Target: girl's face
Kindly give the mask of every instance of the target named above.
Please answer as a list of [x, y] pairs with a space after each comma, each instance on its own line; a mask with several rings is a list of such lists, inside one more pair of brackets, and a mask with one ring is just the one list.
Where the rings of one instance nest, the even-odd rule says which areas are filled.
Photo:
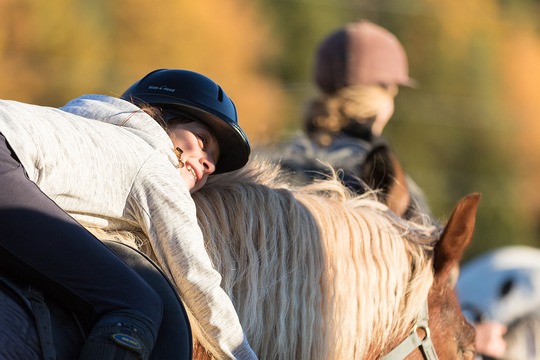
[[398, 88], [397, 85], [388, 86], [386, 90], [390, 95], [382, 101], [379, 105], [378, 114], [377, 112], [376, 118], [372, 126], [372, 132], [375, 136], [379, 136], [382, 134], [383, 130], [392, 116], [394, 112], [394, 99], [398, 92]]
[[172, 123], [169, 127], [170, 136], [175, 148], [178, 147], [183, 151], [181, 158], [185, 165], [180, 170], [181, 175], [191, 192], [197, 191], [206, 183], [208, 176], [214, 172], [219, 155], [219, 146], [217, 140], [210, 130], [203, 124], [196, 121], [185, 123], [178, 122]]

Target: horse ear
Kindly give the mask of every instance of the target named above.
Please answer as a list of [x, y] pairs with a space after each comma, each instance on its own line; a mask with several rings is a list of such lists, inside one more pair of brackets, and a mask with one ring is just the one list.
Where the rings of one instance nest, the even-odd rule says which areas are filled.
[[387, 144], [383, 143], [374, 146], [367, 154], [361, 170], [361, 177], [371, 189], [382, 189], [384, 198], [382, 199], [389, 208], [395, 213], [403, 217], [410, 205], [411, 197], [408, 190], [405, 172], [393, 151]]
[[458, 266], [465, 250], [469, 245], [472, 240], [475, 224], [478, 205], [481, 197], [479, 193], [473, 193], [461, 199], [457, 204], [444, 230], [440, 239], [435, 247], [434, 262], [434, 268], [437, 279], [450, 280], [453, 274], [453, 270]]

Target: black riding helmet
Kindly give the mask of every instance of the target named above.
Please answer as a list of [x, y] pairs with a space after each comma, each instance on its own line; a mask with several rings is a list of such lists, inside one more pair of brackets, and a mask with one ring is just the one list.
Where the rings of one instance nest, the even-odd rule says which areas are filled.
[[237, 112], [234, 104], [218, 84], [209, 78], [196, 72], [177, 69], [159, 69], [149, 73], [126, 90], [121, 98], [137, 105], [147, 104], [161, 108], [168, 115], [178, 114], [196, 118], [208, 126], [216, 136], [220, 150], [220, 154], [214, 174], [227, 172], [239, 169], [247, 163], [250, 153], [250, 145], [246, 135], [238, 124]]

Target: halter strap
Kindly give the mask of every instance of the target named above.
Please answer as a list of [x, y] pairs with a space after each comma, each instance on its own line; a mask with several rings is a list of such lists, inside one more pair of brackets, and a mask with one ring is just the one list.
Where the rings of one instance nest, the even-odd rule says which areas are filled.
[[[430, 330], [428, 324], [428, 305], [426, 299], [425, 305], [414, 328], [407, 338], [403, 341], [389, 353], [380, 360], [399, 360], [403, 359], [417, 348], [420, 348], [425, 360], [438, 360], [438, 357], [431, 339]], [[418, 335], [417, 332], [419, 328], [424, 330], [426, 335], [422, 340]]]

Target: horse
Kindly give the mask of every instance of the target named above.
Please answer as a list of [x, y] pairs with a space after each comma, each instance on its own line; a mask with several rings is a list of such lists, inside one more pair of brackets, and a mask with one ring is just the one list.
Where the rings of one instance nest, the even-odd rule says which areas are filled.
[[500, 247], [486, 252], [463, 264], [456, 287], [458, 298], [463, 309], [474, 322], [489, 320], [504, 324], [508, 329], [504, 337], [507, 344], [504, 359], [535, 360], [540, 359], [540, 249], [534, 247], [522, 245]]
[[[250, 343], [260, 357], [266, 359], [381, 359], [403, 359], [411, 352], [410, 359], [434, 359], [436, 351], [440, 359], [471, 359], [474, 354], [474, 329], [464, 318], [454, 291], [454, 271], [472, 238], [479, 194], [471, 194], [459, 202], [444, 229], [408, 221], [389, 210], [373, 193], [359, 195], [352, 192], [336, 177], [298, 186], [290, 183], [289, 177], [276, 166], [260, 161], [236, 173], [215, 175], [194, 196], [208, 251], [215, 267], [223, 276], [222, 285], [234, 303]], [[205, 344], [196, 323], [192, 321], [197, 358], [205, 358]]]
[[[234, 303], [251, 346], [262, 359], [421, 359], [471, 359], [474, 354], [474, 329], [464, 318], [453, 290], [453, 272], [472, 238], [479, 194], [472, 194], [460, 200], [443, 230], [438, 225], [405, 219], [392, 211], [378, 199], [376, 191], [359, 195], [352, 192], [336, 177], [298, 186], [290, 183], [287, 175], [274, 164], [254, 159], [244, 169], [231, 173], [213, 175], [204, 188], [193, 194], [198, 210], [198, 218], [213, 265], [223, 275], [222, 285]], [[210, 345], [204, 341], [197, 320], [189, 318], [194, 345], [194, 359], [209, 358]], [[152, 259], [152, 252], [143, 238], [133, 243]]]

